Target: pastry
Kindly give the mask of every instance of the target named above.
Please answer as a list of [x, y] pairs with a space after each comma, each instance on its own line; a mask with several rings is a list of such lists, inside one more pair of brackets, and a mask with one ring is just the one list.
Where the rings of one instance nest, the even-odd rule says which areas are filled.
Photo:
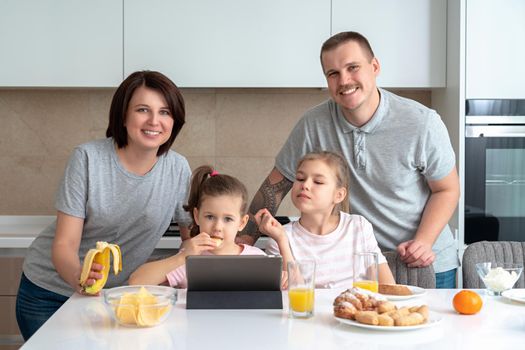
[[381, 327], [382, 326], [412, 326], [422, 324], [428, 321], [429, 313], [428, 306], [425, 305], [399, 308], [392, 302], [385, 300], [385, 298], [378, 294], [362, 290], [358, 288], [352, 288], [346, 290], [338, 295], [335, 299], [333, 304], [334, 310], [334, 315], [339, 318], [354, 320], [360, 323]]
[[387, 315], [394, 319], [394, 321], [398, 319], [399, 318], [406, 316], [410, 314], [410, 311], [408, 307], [404, 307], [397, 310], [390, 311], [385, 314]]
[[375, 325], [379, 325], [378, 313], [375, 311], [358, 311], [355, 315], [355, 317], [356, 321], [364, 324]]
[[412, 312], [416, 312], [420, 314], [424, 317], [425, 321], [427, 321], [429, 316], [429, 312], [428, 307], [427, 305], [421, 305], [423, 306], [418, 306], [410, 308], [411, 313]]
[[395, 327], [396, 326], [412, 326], [421, 324], [425, 322], [423, 315], [417, 312], [413, 312], [408, 315], [400, 317], [400, 318], [394, 320]]
[[214, 242], [216, 245], [216, 247], [220, 247], [222, 245], [223, 239], [223, 238], [215, 236], [211, 237], [211, 238]]
[[336, 317], [348, 319], [355, 319], [355, 315], [358, 311], [354, 305], [349, 302], [345, 301], [341, 301], [343, 302], [334, 305], [334, 314]]
[[405, 285], [393, 284], [379, 284], [379, 292], [380, 294], [393, 295], [404, 296], [413, 294], [411, 290], [406, 286]]
[[394, 303], [387, 301], [383, 301], [378, 303], [377, 308], [378, 313], [382, 314], [383, 313], [389, 312], [397, 309], [397, 308]]
[[379, 314], [378, 317], [379, 326], [394, 326], [394, 320], [389, 316], [385, 314]]
[[335, 300], [334, 302], [334, 306], [341, 304], [345, 302], [352, 304], [356, 310], [363, 310], [363, 308], [361, 300], [359, 299], [353, 294], [348, 290], [339, 295]]

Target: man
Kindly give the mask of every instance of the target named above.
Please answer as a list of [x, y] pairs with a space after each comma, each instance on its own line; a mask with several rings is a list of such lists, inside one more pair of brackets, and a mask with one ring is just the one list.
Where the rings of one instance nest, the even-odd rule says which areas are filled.
[[[275, 166], [256, 194], [250, 206], [250, 211], [253, 215], [261, 208], [267, 207], [273, 215], [295, 179], [295, 167], [299, 159], [308, 152], [316, 150], [331, 150], [343, 154], [351, 167], [350, 203], [352, 213], [362, 215], [372, 223], [380, 248], [387, 250], [397, 249], [404, 262], [411, 267], [421, 267], [434, 264], [437, 288], [455, 288], [456, 269], [459, 265], [456, 246], [451, 232], [447, 224], [456, 207], [459, 196], [459, 184], [455, 163], [455, 157], [446, 128], [437, 113], [414, 101], [397, 96], [376, 86], [376, 78], [380, 72], [380, 65], [365, 37], [355, 32], [343, 32], [333, 36], [324, 43], [321, 50], [321, 64], [326, 78], [331, 99], [309, 110], [297, 124], [277, 156]], [[237, 240], [253, 244], [260, 235], [252, 221]]]

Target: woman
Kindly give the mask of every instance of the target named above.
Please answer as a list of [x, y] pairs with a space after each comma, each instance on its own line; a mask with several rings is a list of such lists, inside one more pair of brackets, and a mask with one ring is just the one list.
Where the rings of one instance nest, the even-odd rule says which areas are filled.
[[[16, 310], [18, 324], [23, 336], [26, 340], [75, 292], [83, 294], [79, 281], [82, 261], [88, 250], [95, 247], [97, 241], [105, 241], [119, 245], [122, 251], [123, 271], [117, 276], [110, 275], [106, 286], [111, 287], [125, 284], [130, 274], [147, 260], [173, 218], [181, 225], [181, 233], [185, 236], [189, 235], [187, 227], [192, 220], [182, 208], [188, 193], [191, 171], [186, 158], [169, 150], [185, 121], [185, 111], [183, 97], [174, 83], [159, 72], [143, 71], [131, 74], [118, 88], [113, 97], [105, 139], [93, 141], [77, 147], [70, 158], [56, 196], [57, 220], [40, 234], [31, 245], [24, 261], [23, 272], [17, 297]], [[91, 285], [102, 276], [100, 272], [102, 266], [94, 263], [87, 284]]]

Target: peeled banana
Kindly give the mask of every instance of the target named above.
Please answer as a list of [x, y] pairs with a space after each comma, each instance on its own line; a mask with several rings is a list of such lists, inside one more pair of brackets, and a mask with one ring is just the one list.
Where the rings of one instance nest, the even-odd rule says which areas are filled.
[[[103, 288], [107, 281], [110, 268], [110, 255], [113, 255], [113, 271], [116, 276], [122, 269], [122, 258], [120, 248], [118, 245], [100, 241], [96, 245], [96, 249], [90, 249], [85, 257], [79, 283], [87, 294], [96, 294]], [[103, 276], [102, 278], [95, 281], [95, 283], [90, 286], [85, 284], [89, 278], [89, 274], [93, 263], [95, 263], [103, 265], [103, 269], [101, 272]]]

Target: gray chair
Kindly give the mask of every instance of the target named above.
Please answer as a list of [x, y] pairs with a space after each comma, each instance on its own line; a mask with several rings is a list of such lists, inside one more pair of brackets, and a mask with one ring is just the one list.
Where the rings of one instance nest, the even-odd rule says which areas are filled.
[[432, 289], [436, 288], [436, 284], [435, 273], [432, 265], [420, 268], [409, 268], [400, 258], [397, 251], [387, 251], [382, 253], [387, 260], [389, 266], [397, 283], [402, 284], [418, 286], [424, 288], [428, 288]]
[[[483, 241], [470, 244], [466, 249], [463, 256], [462, 268], [463, 274], [463, 288], [486, 288], [476, 272], [475, 264], [482, 262], [492, 262], [519, 263], [523, 265], [525, 254], [525, 242], [496, 241], [496, 242]], [[525, 288], [525, 278], [523, 272], [514, 287], [517, 288]]]

